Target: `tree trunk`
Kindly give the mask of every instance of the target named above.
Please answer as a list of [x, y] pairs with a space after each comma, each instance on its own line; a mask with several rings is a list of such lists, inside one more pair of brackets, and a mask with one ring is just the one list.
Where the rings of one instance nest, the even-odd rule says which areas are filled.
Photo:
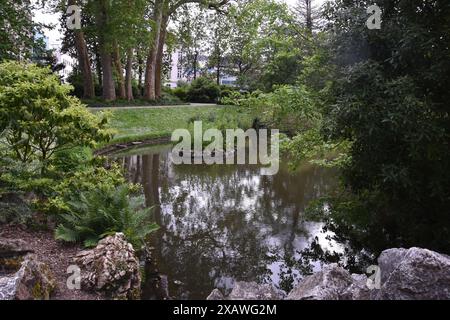
[[157, 56], [156, 68], [155, 73], [155, 90], [156, 98], [158, 99], [162, 97], [162, 83], [163, 81], [162, 76], [163, 78], [162, 70], [163, 66], [164, 48], [165, 43], [167, 35], [167, 29], [169, 18], [168, 16], [164, 15], [161, 26], [161, 34], [159, 40]]
[[99, 46], [103, 78], [102, 82], [103, 86], [103, 99], [107, 101], [112, 101], [116, 100], [115, 86], [113, 76], [113, 66], [112, 68], [113, 61], [111, 53], [107, 46], [103, 29], [107, 26], [108, 22], [107, 8], [107, 4], [105, 0], [101, 0], [98, 4], [100, 8], [96, 14], [96, 20], [99, 27], [100, 32], [99, 39]]
[[312, 0], [306, 0], [306, 26], [309, 31], [312, 32], [313, 28], [312, 8]]
[[138, 78], [138, 82], [139, 94], [141, 98], [143, 95], [143, 82], [142, 84], [144, 71], [143, 64], [144, 66], [144, 61], [141, 54], [139, 52], [138, 54], [138, 64], [139, 64], [138, 69], [138, 73], [139, 73]]
[[115, 83], [114, 84], [112, 65], [112, 57], [110, 52], [103, 47], [101, 50], [101, 62], [103, 74], [103, 99], [107, 101], [112, 101], [116, 100]]
[[132, 83], [132, 74], [133, 54], [133, 48], [129, 48], [127, 54], [126, 74], [126, 97], [128, 101], [130, 101], [134, 100], [133, 94]]
[[121, 61], [119, 46], [118, 47], [117, 41], [114, 41], [113, 60], [113, 62], [117, 78], [117, 82], [119, 91], [119, 98], [122, 99], [126, 99], [127, 97], [126, 93], [125, 82], [123, 72], [123, 67]]
[[87, 46], [85, 40], [83, 31], [75, 31], [75, 44], [77, 53], [78, 61], [79, 68], [82, 75], [83, 81], [83, 97], [86, 99], [91, 99], [95, 97], [95, 91], [90, 62]]
[[195, 80], [197, 79], [197, 75], [198, 71], [197, 72], [198, 58], [199, 54], [198, 51], [195, 51], [194, 56], [193, 66], [194, 74], [193, 79]]
[[101, 61], [100, 56], [100, 52], [97, 44], [94, 45], [95, 61], [95, 65], [98, 82], [100, 87], [103, 87], [102, 78], [103, 77], [102, 72]]
[[221, 68], [221, 56], [219, 48], [218, 50], [217, 58], [216, 75], [216, 79], [217, 85], [221, 86], [220, 85]]
[[147, 58], [147, 62], [145, 75], [144, 94], [144, 98], [148, 100], [156, 100], [155, 84], [155, 80], [157, 60], [158, 45], [160, 40], [161, 33], [161, 29], [163, 14], [163, 0], [155, 0], [155, 8], [154, 15], [153, 19], [155, 24], [154, 30], [152, 32], [152, 39], [149, 53]]
[[[78, 66], [82, 76], [83, 80], [83, 98], [90, 99], [95, 97], [95, 91], [90, 62], [88, 50], [83, 31], [81, 30], [75, 30], [74, 33], [75, 46], [77, 54]], [[69, 6], [77, 4], [75, 0], [69, 0], [68, 3]]]

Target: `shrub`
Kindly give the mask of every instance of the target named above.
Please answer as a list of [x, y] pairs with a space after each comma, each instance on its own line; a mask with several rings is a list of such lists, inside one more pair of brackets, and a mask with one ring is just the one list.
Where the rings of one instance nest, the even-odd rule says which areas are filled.
[[133, 198], [129, 196], [129, 190], [127, 186], [121, 186], [106, 192], [104, 190], [96, 189], [92, 191], [74, 195], [68, 203], [68, 207], [69, 211], [59, 217], [61, 222], [55, 231], [55, 236], [57, 240], [62, 240], [68, 242], [82, 242], [87, 247], [95, 246], [99, 240], [106, 236], [119, 232], [124, 233], [128, 240], [137, 249], [139, 248], [146, 236], [157, 229], [157, 225], [150, 221], [150, 209], [143, 209], [143, 197]]
[[180, 99], [180, 100], [184, 101], [188, 101], [188, 87], [186, 86], [180, 86], [182, 87], [177, 87], [173, 89], [172, 90], [173, 95], [174, 95]]
[[244, 95], [237, 93], [232, 93], [229, 98], [224, 99], [223, 103], [240, 106], [245, 109], [251, 110], [254, 114], [258, 115], [258, 119], [266, 126], [273, 128], [277, 128], [288, 133], [289, 135], [293, 135], [315, 129], [320, 127], [322, 116], [320, 110], [320, 104], [316, 98], [303, 86], [281, 86], [271, 93], [264, 93], [257, 91], [250, 94]]
[[54, 171], [58, 174], [62, 172], [67, 173], [75, 172], [84, 170], [88, 168], [92, 164], [94, 156], [91, 148], [77, 146], [72, 148], [59, 151], [55, 153], [52, 163], [54, 167]]
[[192, 82], [188, 90], [187, 98], [189, 102], [206, 103], [213, 103], [217, 102], [220, 94], [220, 87], [215, 83], [211, 80], [203, 77], [197, 79]]
[[161, 98], [159, 98], [156, 102], [156, 104], [161, 105], [179, 105], [183, 103], [182, 99], [175, 95], [170, 92], [164, 91], [163, 90]]
[[[74, 194], [87, 193], [97, 190], [107, 193], [120, 186], [126, 184], [126, 181], [123, 174], [123, 169], [117, 164], [112, 164], [108, 169], [100, 166], [88, 166], [85, 170], [76, 171], [65, 176], [60, 182], [53, 185], [47, 196], [48, 196], [48, 201], [42, 206], [41, 210], [57, 215], [65, 213], [69, 210], [67, 204], [71, 199]], [[132, 192], [137, 191], [137, 186], [133, 185], [128, 185], [129, 191]]]
[[334, 89], [337, 97], [335, 105], [330, 106], [323, 131], [328, 136], [338, 139], [347, 139], [351, 141], [350, 160], [342, 171], [345, 182], [363, 203], [369, 203], [365, 194], [380, 194], [377, 207], [366, 212], [383, 222], [384, 227], [390, 237], [401, 239], [404, 246], [423, 246], [444, 252], [449, 249], [450, 220], [448, 215], [450, 203], [450, 157], [449, 146], [448, 117], [437, 111], [442, 106], [421, 95], [417, 83], [412, 77], [406, 76], [393, 79], [386, 75], [384, 69], [379, 63], [367, 62], [354, 65], [346, 71], [345, 77], [336, 82]]
[[78, 99], [69, 95], [72, 87], [60, 84], [58, 77], [52, 74], [49, 69], [39, 67], [35, 65], [16, 62], [7, 62], [0, 64], [0, 130], [9, 129], [5, 139], [9, 146], [14, 152], [16, 158], [22, 162], [28, 162], [34, 159], [39, 159], [45, 166], [50, 158], [59, 150], [70, 147], [74, 144], [84, 146], [93, 146], [98, 142], [106, 141], [111, 138], [111, 133], [107, 128], [107, 119], [104, 114], [92, 115]]
[[6, 193], [0, 192], [0, 224], [11, 223], [15, 223], [26, 224], [32, 221], [32, 211], [23, 196], [17, 193]]
[[219, 102], [222, 105], [240, 105], [240, 103], [244, 98], [245, 100], [245, 95], [242, 94], [238, 91], [231, 91], [226, 94], [227, 95], [222, 94]]

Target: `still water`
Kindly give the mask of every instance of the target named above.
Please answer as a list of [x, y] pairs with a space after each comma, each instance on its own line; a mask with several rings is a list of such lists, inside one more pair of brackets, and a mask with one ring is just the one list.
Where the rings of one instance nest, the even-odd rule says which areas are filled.
[[[114, 157], [126, 168], [130, 182], [143, 184], [146, 205], [153, 208], [155, 219], [161, 229], [152, 236], [149, 244], [153, 249], [152, 254], [155, 259], [160, 273], [166, 277], [171, 297], [182, 299], [205, 299], [215, 287], [229, 293], [235, 281], [255, 281], [261, 283], [271, 283], [280, 288], [288, 288], [303, 275], [294, 262], [300, 258], [300, 252], [315, 239], [324, 247], [339, 249], [330, 239], [330, 235], [322, 230], [322, 223], [304, 220], [304, 210], [308, 204], [336, 186], [336, 172], [307, 164], [292, 173], [283, 163], [278, 174], [274, 176], [264, 176], [260, 174], [261, 168], [257, 166], [240, 166], [172, 165], [169, 145], [132, 150]], [[315, 268], [321, 267], [313, 263]]]

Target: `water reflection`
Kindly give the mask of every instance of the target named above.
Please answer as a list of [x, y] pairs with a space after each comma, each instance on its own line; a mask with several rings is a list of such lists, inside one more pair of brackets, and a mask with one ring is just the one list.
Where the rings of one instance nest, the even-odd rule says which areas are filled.
[[150, 240], [160, 271], [168, 276], [171, 296], [184, 299], [204, 299], [216, 286], [224, 291], [232, 289], [235, 280], [266, 282], [288, 290], [303, 270], [294, 262], [299, 259], [299, 252], [307, 247], [317, 235], [324, 246], [333, 246], [322, 232], [322, 224], [302, 220], [305, 207], [310, 201], [323, 195], [335, 186], [335, 175], [333, 171], [309, 165], [304, 166], [294, 173], [282, 166], [276, 176], [261, 176], [259, 166], [220, 166], [188, 165], [174, 166], [170, 159], [169, 147], [160, 147], [156, 149], [138, 150], [131, 155], [119, 157], [129, 174], [129, 181], [143, 184], [147, 206], [154, 207], [155, 217], [161, 228]]

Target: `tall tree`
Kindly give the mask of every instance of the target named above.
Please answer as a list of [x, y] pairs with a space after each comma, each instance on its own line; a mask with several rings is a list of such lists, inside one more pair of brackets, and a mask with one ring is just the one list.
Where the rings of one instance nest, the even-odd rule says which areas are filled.
[[[450, 89], [450, 7], [448, 1], [401, 0], [397, 1], [381, 0], [377, 2], [383, 13], [382, 30], [371, 30], [367, 28], [366, 0], [351, 1], [339, 0], [327, 7], [325, 13], [329, 21], [330, 51], [336, 71], [332, 88], [333, 95], [326, 107], [326, 120], [324, 130], [327, 138], [347, 139], [352, 142], [349, 160], [343, 171], [344, 180], [350, 191], [358, 200], [352, 212], [367, 233], [379, 234], [382, 239], [390, 239], [388, 246], [421, 246], [446, 252], [450, 247], [450, 188], [450, 118], [449, 113]], [[351, 230], [355, 225], [355, 221], [351, 221]]]
[[113, 75], [113, 62], [112, 55], [113, 45], [110, 32], [110, 17], [111, 3], [107, 0], [99, 0], [94, 2], [94, 10], [96, 26], [98, 34], [98, 39], [102, 71], [103, 100], [112, 101], [116, 100], [116, 96], [115, 85]]
[[[149, 0], [117, 0], [111, 9], [110, 28], [114, 36], [113, 40], [114, 50], [113, 54], [115, 74], [116, 78], [119, 96], [122, 99], [133, 100], [133, 64], [135, 51], [139, 50], [143, 43], [147, 42], [148, 40], [150, 26], [146, 18], [150, 9]], [[126, 61], [124, 70], [122, 61]]]
[[133, 89], [132, 85], [133, 75], [133, 48], [129, 47], [127, 51], [126, 75], [125, 77], [126, 91], [126, 98], [129, 102], [130, 101], [134, 100]]
[[147, 60], [145, 76], [144, 97], [149, 100], [155, 100], [156, 98], [155, 83], [156, 85], [156, 68], [158, 51], [160, 43], [161, 33], [165, 31], [162, 30], [163, 16], [163, 10], [167, 2], [163, 0], [155, 0], [153, 16], [153, 22], [149, 53], [148, 52]]
[[119, 46], [117, 40], [113, 40], [113, 62], [115, 73], [115, 77], [117, 80], [118, 91], [118, 95], [120, 99], [126, 99], [126, 87], [121, 59], [121, 55]]
[[38, 25], [32, 21], [32, 12], [35, 7], [33, 2], [30, 0], [0, 0], [0, 60], [7, 59], [14, 59], [19, 60], [29, 58], [32, 52], [32, 48], [34, 43], [35, 30]]
[[[87, 99], [91, 99], [95, 97], [95, 90], [91, 67], [91, 63], [84, 33], [82, 29], [80, 30], [74, 30], [73, 33], [74, 42], [78, 64], [78, 68], [81, 73], [83, 81], [83, 97]], [[79, 1], [73, 0], [68, 0], [68, 6], [76, 5], [80, 5]], [[65, 9], [64, 12], [68, 12]]]
[[189, 79], [196, 79], [199, 72], [199, 58], [203, 55], [207, 53], [206, 50], [208, 37], [207, 36], [207, 26], [208, 24], [205, 10], [196, 8], [192, 6], [186, 5], [179, 11], [181, 11], [178, 18], [177, 34], [178, 47], [183, 55], [183, 59], [181, 62], [183, 70], [185, 70], [185, 77]]
[[231, 20], [230, 22], [231, 27], [230, 36], [227, 42], [229, 45], [229, 59], [232, 64], [231, 74], [238, 76], [238, 83], [243, 87], [250, 89], [256, 88], [257, 84], [261, 83], [261, 77], [269, 70], [274, 61], [282, 57], [284, 53], [294, 57], [288, 61], [292, 64], [289, 68], [292, 72], [292, 76], [287, 77], [285, 72], [280, 78], [290, 79], [297, 76], [298, 70], [293, 60], [296, 58], [297, 49], [293, 40], [291, 17], [287, 5], [274, 0], [255, 0], [251, 1], [243, 0], [237, 0], [230, 10], [227, 20]]
[[208, 63], [210, 67], [215, 69], [215, 78], [217, 85], [220, 85], [220, 81], [225, 69], [229, 64], [228, 58], [229, 52], [229, 45], [231, 26], [231, 22], [226, 15], [222, 14], [210, 14], [209, 16], [208, 23], [210, 27], [210, 50], [209, 59]]
[[297, 21], [304, 27], [311, 32], [318, 26], [319, 22], [320, 13], [317, 3], [316, 5], [317, 0], [298, 0], [294, 8], [294, 12], [296, 13], [297, 17]]
[[[160, 97], [156, 94], [161, 92], [161, 87], [162, 83], [161, 78], [161, 71], [163, 60], [163, 54], [157, 54], [160, 52], [160, 48], [164, 45], [161, 40], [166, 38], [167, 34], [167, 29], [170, 20], [184, 4], [194, 3], [210, 9], [220, 11], [222, 7], [228, 4], [231, 0], [159, 0], [155, 0], [154, 5], [153, 22], [152, 35], [150, 43], [150, 47], [147, 59], [146, 74], [144, 94], [145, 98], [152, 100]], [[159, 79], [156, 81], [157, 75]]]

